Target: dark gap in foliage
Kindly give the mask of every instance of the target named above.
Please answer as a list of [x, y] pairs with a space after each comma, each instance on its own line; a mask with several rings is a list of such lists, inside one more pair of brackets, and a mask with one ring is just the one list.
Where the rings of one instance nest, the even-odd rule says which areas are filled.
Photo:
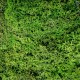
[[65, 57], [66, 60], [70, 59], [68, 58], [70, 57]]
[[78, 68], [80, 68], [80, 61], [78, 59], [75, 63], [75, 66]]
[[44, 28], [41, 28], [41, 31], [44, 31]]
[[34, 76], [34, 77], [39, 76], [39, 71], [31, 69], [29, 71], [29, 75]]
[[18, 49], [15, 51], [18, 53], [22, 52]]
[[60, 73], [57, 74], [62, 78], [63, 78], [62, 74]]
[[48, 46], [49, 45], [49, 41], [44, 42], [43, 40], [41, 43], [43, 46]]
[[51, 0], [44, 0], [48, 2], [53, 1]]
[[80, 24], [76, 24], [78, 25], [73, 25], [69, 28], [66, 28], [66, 33], [68, 34], [72, 34], [70, 33], [75, 32], [80, 28]]
[[80, 46], [78, 49], [78, 52], [80, 52]]
[[49, 52], [53, 50], [57, 49], [57, 43], [58, 45], [57, 41], [58, 43], [57, 39], [53, 38], [52, 36], [48, 34], [49, 35], [45, 35], [41, 37], [38, 41], [38, 43], [44, 46], [46, 46], [46, 47]]
[[0, 77], [0, 80], [2, 80], [2, 77]]
[[19, 65], [15, 66], [11, 66], [12, 71], [16, 73], [19, 73], [20, 69], [19, 71]]
[[70, 1], [68, 0], [60, 0], [60, 2], [66, 3]]
[[74, 0], [71, 2], [68, 0], [60, 0], [62, 1], [60, 2], [65, 4], [63, 5], [62, 6], [64, 10], [74, 12], [74, 11], [79, 9], [80, 5], [79, 7], [80, 3], [78, 0]]
[[20, 43], [21, 44], [23, 43], [21, 41], [17, 39], [16, 41]]
[[29, 56], [33, 56], [32, 52], [29, 52], [25, 55]]
[[77, 66], [75, 67], [80, 68], [80, 63], [75, 65]]

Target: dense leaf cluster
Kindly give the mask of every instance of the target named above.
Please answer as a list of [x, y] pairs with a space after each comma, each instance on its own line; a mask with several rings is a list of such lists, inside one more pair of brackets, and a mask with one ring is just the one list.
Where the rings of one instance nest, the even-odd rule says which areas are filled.
[[[6, 3], [6, 7], [4, 7], [4, 10], [2, 14], [0, 11], [0, 80], [2, 79], [3, 80], [79, 80], [80, 78], [80, 1], [78, 0], [6, 0], [1, 0]], [[4, 5], [0, 4], [1, 7], [0, 8], [2, 9]]]

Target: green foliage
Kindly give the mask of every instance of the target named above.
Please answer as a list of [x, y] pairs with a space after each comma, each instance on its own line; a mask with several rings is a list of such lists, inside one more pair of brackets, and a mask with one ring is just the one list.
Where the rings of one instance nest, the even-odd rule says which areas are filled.
[[[76, 0], [7, 0], [7, 2], [4, 0], [2, 1], [8, 6], [3, 5], [1, 6], [5, 6], [4, 13], [0, 13], [0, 19], [1, 23], [0, 27], [0, 56], [0, 79], [5, 80], [79, 80], [80, 78], [80, 13], [79, 9], [80, 9], [79, 5], [77, 5]], [[80, 3], [80, 1], [77, 2]]]

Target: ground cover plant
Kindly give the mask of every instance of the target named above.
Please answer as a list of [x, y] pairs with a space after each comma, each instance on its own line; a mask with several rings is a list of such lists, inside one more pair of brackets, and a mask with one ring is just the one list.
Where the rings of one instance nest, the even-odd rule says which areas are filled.
[[78, 0], [0, 0], [0, 80], [80, 80], [80, 1]]

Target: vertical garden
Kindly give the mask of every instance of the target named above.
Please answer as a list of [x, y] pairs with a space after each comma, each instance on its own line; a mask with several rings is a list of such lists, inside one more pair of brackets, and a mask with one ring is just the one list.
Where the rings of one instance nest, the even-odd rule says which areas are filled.
[[0, 0], [0, 80], [80, 80], [80, 1], [78, 0]]

